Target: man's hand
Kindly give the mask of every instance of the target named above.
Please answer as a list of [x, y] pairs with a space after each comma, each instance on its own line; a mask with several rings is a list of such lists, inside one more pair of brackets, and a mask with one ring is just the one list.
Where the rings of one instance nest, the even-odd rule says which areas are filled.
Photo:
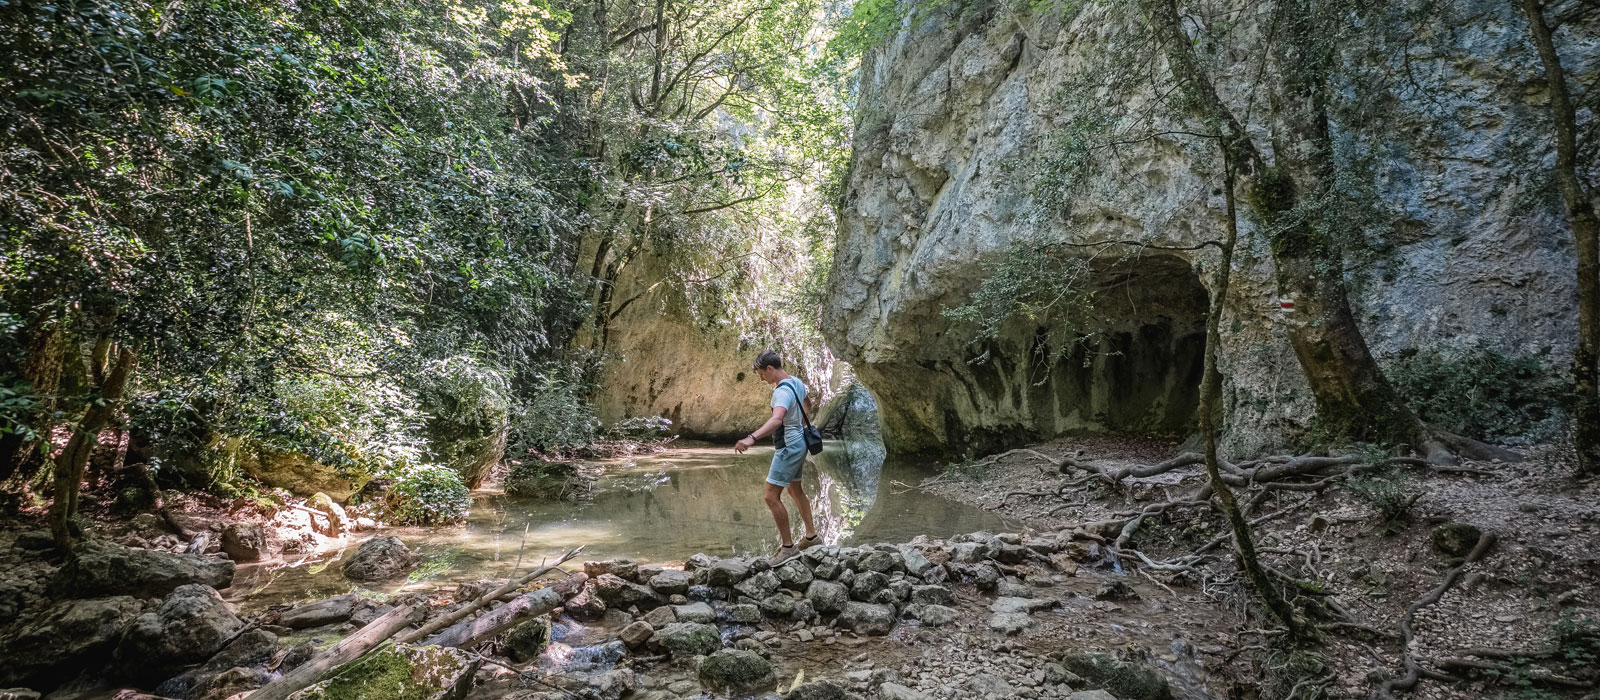
[[736, 453], [743, 453], [755, 444], [755, 441], [748, 436], [736, 442], [733, 448]]

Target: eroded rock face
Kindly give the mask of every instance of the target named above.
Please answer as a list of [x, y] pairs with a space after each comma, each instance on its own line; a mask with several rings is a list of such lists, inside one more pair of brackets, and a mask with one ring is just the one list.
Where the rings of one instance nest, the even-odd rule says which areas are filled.
[[231, 586], [235, 563], [226, 559], [200, 555], [176, 554], [152, 550], [131, 548], [99, 540], [89, 540], [79, 544], [50, 583], [52, 594], [63, 597], [81, 598], [123, 594], [144, 597], [161, 597], [186, 584], [201, 584], [218, 590]]
[[[1214, 260], [1211, 251], [1147, 253], [1119, 269], [1091, 268], [1081, 284], [1101, 293], [1102, 315], [1115, 320], [1092, 347], [1069, 349], [1052, 366], [1048, 381], [1039, 365], [1037, 338], [1062, 319], [1013, 324], [994, 342], [975, 347], [972, 332], [948, 322], [941, 310], [961, 305], [1015, 242], [1039, 239], [1077, 243], [1129, 239], [1176, 247], [1197, 246], [1224, 228], [1219, 172], [1208, 150], [1181, 136], [1160, 137], [1121, 147], [1104, 180], [1069, 197], [1040, 186], [1038, 158], [1058, 144], [1070, 115], [1058, 99], [1076, 70], [1102, 49], [1120, 6], [1100, 5], [1072, 13], [1015, 13], [989, 0], [948, 6], [892, 37], [862, 59], [858, 121], [822, 329], [831, 347], [876, 395], [887, 444], [894, 451], [1000, 447], [1087, 428], [1185, 433], [1193, 416], [1210, 266], [1197, 273], [1196, 262]], [[1475, 0], [1459, 11], [1489, 15], [1451, 35], [1448, 66], [1433, 60], [1416, 100], [1396, 103], [1385, 142], [1357, 147], [1373, 154], [1375, 198], [1389, 224], [1371, 233], [1365, 247], [1383, 254], [1360, 269], [1357, 316], [1380, 363], [1417, 347], [1477, 347], [1565, 366], [1574, 323], [1570, 236], [1554, 198], [1530, 206], [1512, 183], [1539, 171], [1550, 151], [1541, 103], [1521, 94], [1537, 61], [1528, 51], [1515, 6]], [[1241, 452], [1259, 451], [1314, 415], [1304, 381], [1281, 325], [1300, 321], [1276, 309], [1275, 275], [1261, 232], [1244, 216], [1240, 262], [1223, 321], [1228, 439]], [[1567, 46], [1576, 73], [1592, 77], [1600, 67], [1592, 37]], [[1433, 111], [1470, 116], [1445, 133], [1433, 127]], [[1237, 85], [1222, 85], [1224, 100], [1238, 97]], [[1245, 61], [1257, 52], [1227, 48]]]
[[343, 567], [344, 574], [350, 579], [360, 581], [376, 581], [393, 579], [409, 572], [417, 564], [417, 557], [398, 537], [388, 536], [374, 538], [361, 544], [357, 551]]
[[0, 647], [0, 657], [6, 660], [0, 664], [0, 686], [22, 685], [39, 689], [48, 689], [76, 675], [92, 660], [103, 661], [105, 655], [114, 647], [126, 628], [143, 609], [143, 603], [129, 595], [89, 600], [73, 600], [57, 603], [7, 637]]

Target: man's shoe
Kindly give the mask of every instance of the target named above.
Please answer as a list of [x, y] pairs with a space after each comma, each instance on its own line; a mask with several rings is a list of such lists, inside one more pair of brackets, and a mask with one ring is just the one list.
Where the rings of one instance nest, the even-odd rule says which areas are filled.
[[814, 535], [801, 539], [797, 544], [797, 549], [802, 551], [821, 544], [823, 543], [819, 535]]
[[787, 546], [780, 546], [777, 551], [768, 558], [769, 565], [776, 566], [789, 559], [799, 555], [800, 549], [792, 544]]

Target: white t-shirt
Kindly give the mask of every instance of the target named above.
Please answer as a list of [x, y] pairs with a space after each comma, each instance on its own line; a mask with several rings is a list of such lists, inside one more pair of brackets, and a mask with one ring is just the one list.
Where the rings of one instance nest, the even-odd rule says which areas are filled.
[[791, 375], [777, 384], [774, 388], [770, 406], [774, 408], [782, 406], [786, 409], [783, 425], [786, 433], [799, 432], [803, 425], [802, 403], [807, 394], [807, 390], [804, 384]]

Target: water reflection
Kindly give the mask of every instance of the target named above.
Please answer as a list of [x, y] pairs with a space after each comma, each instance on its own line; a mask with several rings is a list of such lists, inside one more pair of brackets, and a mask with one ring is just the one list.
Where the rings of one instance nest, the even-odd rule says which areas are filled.
[[[657, 454], [609, 461], [593, 501], [579, 504], [480, 493], [466, 526], [440, 529], [403, 528], [392, 530], [424, 558], [411, 579], [378, 587], [385, 592], [433, 586], [448, 582], [510, 576], [514, 568], [524, 572], [568, 547], [585, 544], [583, 559], [629, 558], [650, 562], [678, 562], [699, 551], [718, 556], [765, 554], [778, 544], [775, 530], [761, 497], [771, 449], [737, 455], [724, 445], [689, 444]], [[1006, 529], [1006, 523], [989, 513], [909, 488], [931, 473], [926, 465], [886, 459], [881, 442], [870, 438], [830, 441], [822, 454], [811, 458], [802, 477], [820, 532], [830, 544], [907, 540], [919, 534], [941, 537], [967, 531]], [[242, 567], [231, 594], [252, 606], [329, 595], [359, 588], [340, 575], [335, 553], [324, 553], [320, 563], [309, 562], [292, 569], [268, 566]]]

